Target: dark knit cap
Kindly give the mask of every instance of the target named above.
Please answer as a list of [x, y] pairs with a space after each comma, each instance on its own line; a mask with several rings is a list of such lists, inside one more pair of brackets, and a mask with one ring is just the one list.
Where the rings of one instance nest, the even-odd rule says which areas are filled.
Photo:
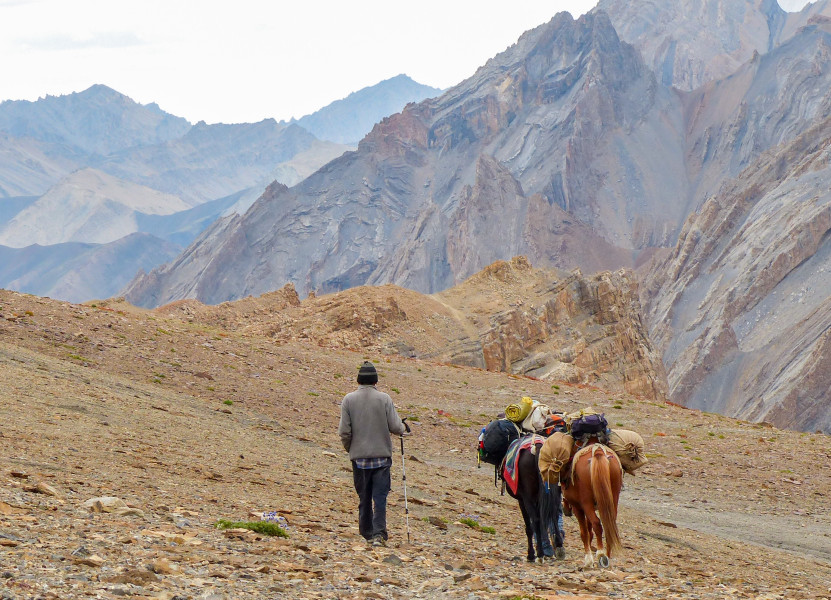
[[378, 381], [378, 377], [377, 372], [373, 364], [366, 360], [359, 369], [357, 377], [357, 383], [363, 385], [375, 385]]

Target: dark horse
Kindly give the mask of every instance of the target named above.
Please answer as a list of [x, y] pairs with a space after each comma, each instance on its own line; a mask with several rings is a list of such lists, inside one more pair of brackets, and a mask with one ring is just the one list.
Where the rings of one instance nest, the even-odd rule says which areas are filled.
[[[516, 463], [517, 489], [516, 494], [507, 486], [508, 494], [518, 501], [524, 521], [528, 544], [527, 560], [540, 562], [555, 555], [558, 560], [566, 557], [563, 547], [563, 534], [559, 526], [559, 516], [561, 508], [561, 494], [559, 486], [545, 486], [540, 475], [537, 452], [532, 453], [529, 448], [521, 448]], [[549, 535], [553, 535], [556, 551], [552, 547]], [[520, 444], [523, 438], [513, 443]]]
[[[608, 567], [610, 558], [622, 548], [616, 521], [618, 500], [622, 485], [622, 471], [620, 462], [616, 454], [608, 447], [599, 443], [593, 443], [578, 451], [572, 460], [571, 475], [563, 483], [563, 494], [579, 524], [581, 536], [584, 546], [584, 568], [593, 567], [596, 557], [601, 567]], [[596, 556], [592, 554], [592, 540], [594, 536], [597, 546]]]

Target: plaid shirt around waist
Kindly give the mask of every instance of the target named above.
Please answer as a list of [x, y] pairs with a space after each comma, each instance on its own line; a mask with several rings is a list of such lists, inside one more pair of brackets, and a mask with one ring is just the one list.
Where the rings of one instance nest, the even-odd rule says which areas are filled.
[[370, 469], [391, 466], [392, 462], [391, 457], [379, 457], [377, 458], [359, 458], [354, 461], [357, 468], [364, 469]]

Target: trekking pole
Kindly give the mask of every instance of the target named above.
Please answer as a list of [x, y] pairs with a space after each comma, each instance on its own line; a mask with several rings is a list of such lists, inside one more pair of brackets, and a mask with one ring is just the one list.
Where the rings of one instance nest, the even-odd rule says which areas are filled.
[[[400, 438], [402, 463], [402, 476], [405, 505], [405, 515], [407, 535], [407, 543], [410, 544], [410, 539], [409, 516], [407, 496], [406, 477], [404, 450], [404, 437], [403, 434]], [[406, 418], [401, 421], [404, 423], [407, 434], [411, 431], [409, 426], [406, 422]]]

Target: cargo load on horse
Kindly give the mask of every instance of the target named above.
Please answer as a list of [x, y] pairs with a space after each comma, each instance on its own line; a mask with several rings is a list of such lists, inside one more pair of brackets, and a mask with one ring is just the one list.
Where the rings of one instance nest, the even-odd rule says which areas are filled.
[[576, 412], [566, 415], [565, 419], [570, 433], [577, 443], [584, 443], [590, 438], [595, 438], [602, 443], [606, 443], [608, 424], [603, 413], [599, 413], [590, 407], [588, 407]]
[[555, 486], [559, 484], [560, 474], [564, 467], [570, 461], [573, 451], [574, 441], [570, 434], [559, 432], [554, 432], [545, 440], [539, 453], [539, 468], [542, 479], [545, 484], [549, 486]]
[[479, 436], [479, 461], [498, 466], [504, 459], [511, 442], [519, 438], [521, 433], [519, 426], [510, 420], [506, 419], [496, 419], [485, 426]]
[[637, 432], [621, 429], [610, 430], [607, 445], [616, 453], [620, 460], [623, 470], [629, 474], [634, 474], [634, 471], [646, 464], [649, 460], [645, 455], [643, 438]]
[[551, 414], [551, 410], [549, 406], [528, 397], [523, 397], [519, 403], [510, 404], [506, 407], [505, 412], [506, 418], [519, 425], [522, 431], [530, 433], [543, 433], [546, 423], [547, 417]]

